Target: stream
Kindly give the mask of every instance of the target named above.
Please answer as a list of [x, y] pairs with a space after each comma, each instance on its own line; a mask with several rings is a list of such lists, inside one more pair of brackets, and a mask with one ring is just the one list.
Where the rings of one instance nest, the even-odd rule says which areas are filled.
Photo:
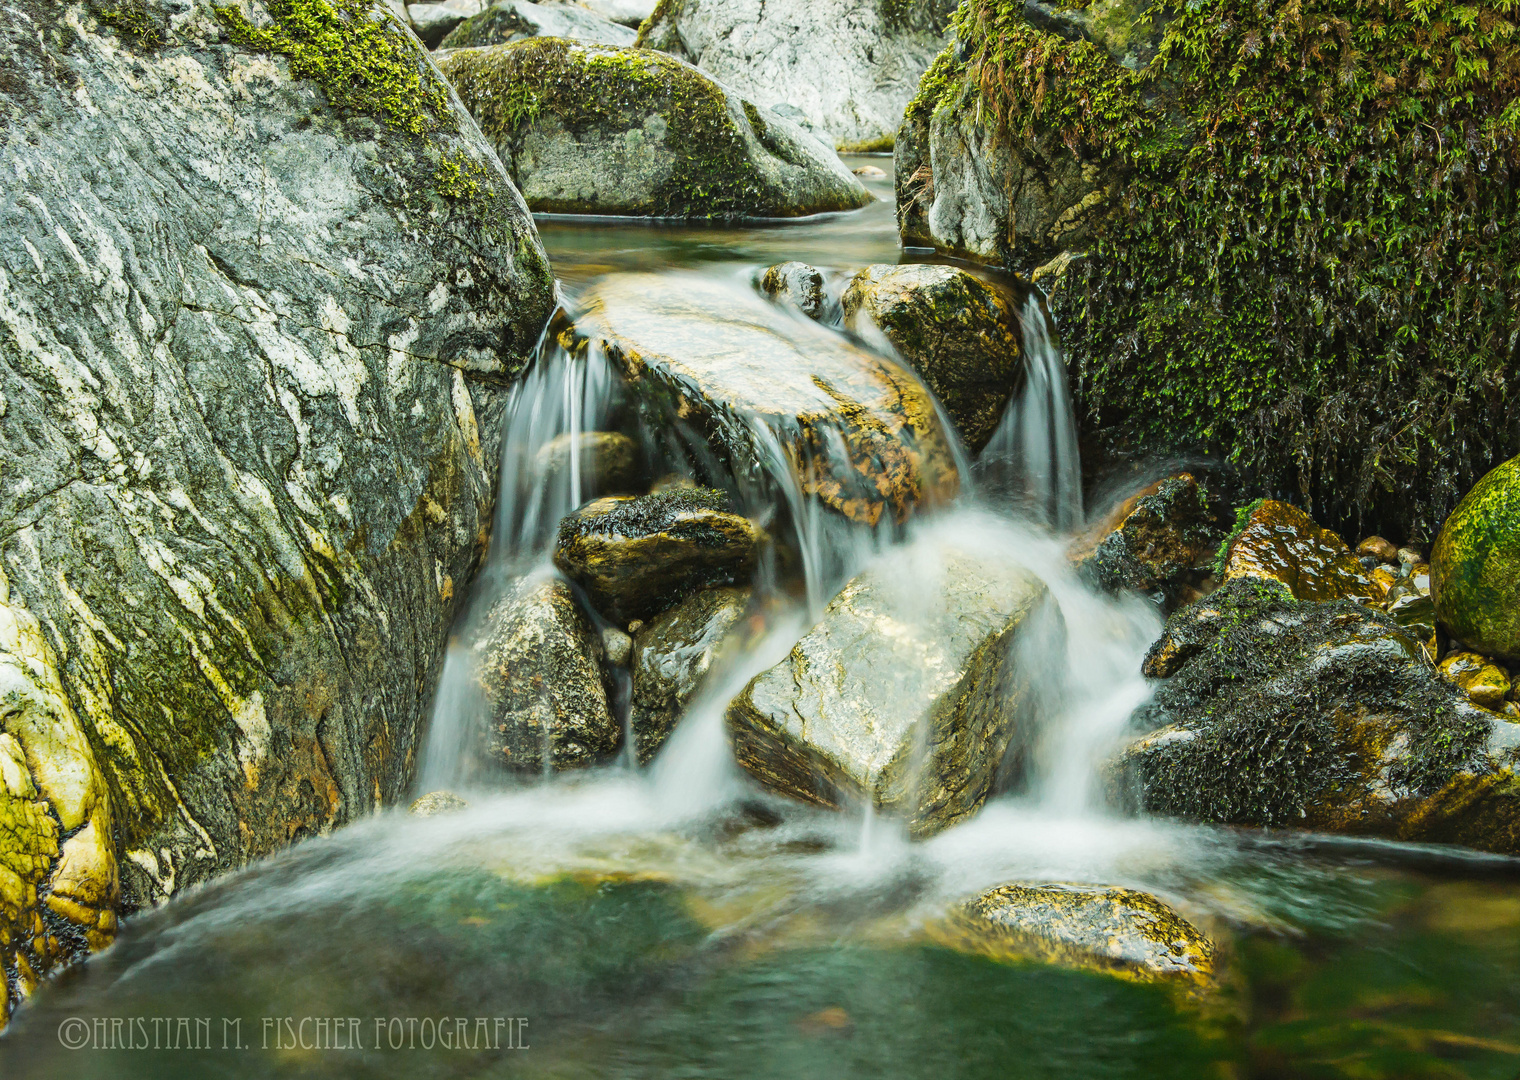
[[[1163, 622], [1145, 602], [1093, 594], [1068, 567], [1063, 534], [1083, 520], [1074, 431], [1058, 353], [1035, 304], [1025, 308], [1027, 351], [1045, 358], [994, 438], [957, 504], [895, 533], [823, 521], [789, 485], [782, 454], [765, 466], [766, 481], [735, 493], [746, 514], [789, 522], [802, 568], [791, 586], [763, 567], [756, 586], [768, 598], [746, 650], [696, 697], [658, 757], [487, 789], [468, 767], [471, 633], [488, 602], [525, 574], [550, 574], [547, 549], [559, 519], [582, 503], [589, 480], [573, 468], [546, 480], [532, 466], [554, 436], [595, 429], [618, 392], [604, 361], [546, 349], [511, 405], [494, 547], [448, 657], [413, 794], [453, 789], [469, 808], [424, 819], [397, 808], [294, 848], [127, 921], [115, 946], [62, 974], [22, 1007], [0, 1042], [0, 1078], [361, 1077], [725, 1078], [1472, 1077], [1513, 1080], [1520, 1075], [1520, 861], [1440, 848], [1118, 817], [1105, 810], [1097, 766], [1149, 692], [1139, 664]], [[765, 793], [736, 766], [723, 729], [723, 707], [753, 676], [782, 660], [844, 580], [872, 566], [927, 598], [951, 548], [1026, 566], [1048, 587], [1068, 631], [1034, 658], [1052, 719], [1039, 734], [1029, 784], [929, 840], [913, 841], [886, 815], [818, 810]], [[1218, 941], [1228, 975], [1205, 997], [1082, 970], [988, 959], [949, 948], [933, 931], [951, 904], [1005, 882], [1071, 882], [1129, 886], [1157, 894]], [[836, 270], [925, 258], [898, 250], [888, 159], [845, 159], [888, 170], [869, 184], [882, 201], [857, 212], [795, 223], [713, 228], [550, 219], [538, 223], [568, 303], [607, 275], [660, 272], [741, 297], [765, 266], [793, 259]]]

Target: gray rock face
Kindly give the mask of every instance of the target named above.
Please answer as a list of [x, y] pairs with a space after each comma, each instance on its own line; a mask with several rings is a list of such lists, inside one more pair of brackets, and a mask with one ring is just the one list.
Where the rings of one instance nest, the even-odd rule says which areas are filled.
[[1146, 659], [1146, 675], [1167, 680], [1135, 720], [1145, 732], [1122, 753], [1113, 770], [1116, 794], [1136, 810], [1231, 824], [1298, 827], [1426, 841], [1456, 842], [1505, 853], [1520, 852], [1520, 796], [1515, 795], [1520, 727], [1472, 705], [1461, 691], [1436, 676], [1417, 640], [1383, 614], [1351, 601], [1299, 602], [1279, 583], [1241, 577], [1178, 613]]
[[1037, 707], [1021, 647], [1047, 647], [1063, 638], [1064, 624], [1043, 583], [1020, 568], [947, 551], [940, 580], [926, 580], [923, 570], [892, 557], [849, 583], [829, 605], [817, 626], [799, 642], [785, 661], [756, 677], [730, 705], [726, 717], [739, 762], [762, 783], [785, 794], [835, 808], [870, 799], [876, 806], [903, 814], [915, 835], [932, 834], [976, 812], [1001, 776], [1016, 777], [1037, 721]]
[[629, 28], [575, 4], [539, 4], [523, 0], [505, 0], [462, 22], [442, 40], [440, 48], [448, 49], [487, 46], [536, 37], [555, 37], [591, 43], [631, 47], [637, 35]]
[[[0, 675], [8, 671], [0, 743], [23, 752], [0, 763], [7, 798], [44, 806], [64, 830], [39, 884], [95, 944], [114, 926], [118, 865], [125, 901], [142, 905], [368, 811], [403, 793], [457, 599], [481, 557], [493, 507], [500, 409], [553, 305], [550, 273], [524, 205], [480, 135], [415, 41], [381, 5], [343, 5], [330, 30], [361, 56], [343, 83], [294, 78], [286, 56], [290, 27], [256, 2], [220, 10], [185, 0], [149, 0], [138, 19], [104, 25], [87, 3], [20, 4], [0, 22], [0, 356]], [[373, 88], [387, 78], [403, 89], [385, 100]], [[20, 841], [46, 850], [49, 842], [29, 827]], [[37, 913], [31, 892], [14, 919]]]
[[407, 5], [407, 14], [411, 25], [418, 36], [429, 48], [437, 48], [448, 35], [466, 20], [478, 15], [488, 7], [488, 0], [443, 0], [437, 3], [416, 3]]
[[685, 62], [651, 51], [579, 44], [555, 38], [540, 38], [487, 48], [453, 51], [440, 63], [536, 212], [708, 218], [789, 217], [859, 208], [874, 198], [833, 153], [784, 118], [762, 110]]
[[764, 107], [787, 105], [798, 109], [839, 148], [889, 149], [905, 108], [935, 55], [945, 47], [955, 0], [933, 0], [927, 3], [897, 3], [884, 0], [671, 0], [660, 5], [637, 43], [683, 57]]
[[809, 318], [818, 319], [823, 315], [826, 301], [823, 274], [816, 267], [800, 262], [788, 262], [767, 268], [761, 280], [762, 290], [774, 300], [793, 307]]
[[572, 590], [562, 579], [529, 579], [522, 581], [493, 607], [478, 645], [476, 672], [487, 708], [482, 750], [486, 762], [512, 771], [534, 773], [544, 771], [547, 746], [553, 770], [561, 771], [594, 765], [617, 754], [624, 732], [610, 710], [601, 666], [604, 656], [601, 636], [577, 604]]
[[631, 724], [639, 763], [650, 762], [673, 730], [686, 707], [702, 687], [731, 633], [744, 615], [752, 595], [748, 588], [718, 588], [695, 593], [649, 622], [636, 634], [632, 659], [633, 675]]

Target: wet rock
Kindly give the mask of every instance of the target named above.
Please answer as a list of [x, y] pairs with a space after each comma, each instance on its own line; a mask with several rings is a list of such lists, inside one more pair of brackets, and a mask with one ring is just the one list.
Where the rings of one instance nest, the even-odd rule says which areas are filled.
[[674, 488], [636, 498], [608, 498], [597, 500], [566, 518], [561, 524], [554, 556], [555, 566], [584, 588], [595, 609], [623, 626], [635, 619], [647, 620], [694, 591], [746, 580], [754, 568], [757, 551], [766, 534], [746, 518], [732, 512], [727, 495], [720, 491], [698, 488]]
[[[381, 2], [325, 24], [324, 43], [344, 52], [343, 76], [300, 59], [305, 5], [141, 1], [126, 5], [22, 4], [0, 22], [0, 399], [0, 553], [8, 618], [40, 629], [19, 634], [2, 727], [23, 753], [6, 753], [5, 817], [26, 820], [0, 844], [30, 857], [15, 926], [46, 911], [63, 954], [108, 940], [119, 906], [150, 907], [197, 883], [370, 812], [405, 793], [450, 626], [491, 527], [503, 405], [553, 306], [553, 279], [530, 218], [505, 173], [416, 40]], [[46, 972], [60, 954], [11, 935], [2, 947], [6, 997]]]
[[1195, 820], [1243, 825], [1307, 828], [1424, 841], [1455, 842], [1502, 852], [1520, 851], [1520, 777], [1515, 774], [1520, 728], [1476, 707], [1458, 689], [1435, 675], [1421, 642], [1380, 612], [1352, 602], [1296, 602], [1281, 583], [1239, 577], [1174, 616], [1146, 659], [1146, 676], [1167, 679], [1134, 720], [1143, 734], [1122, 752], [1112, 772], [1116, 797], [1134, 809]]
[[1441, 528], [1431, 556], [1431, 589], [1438, 619], [1460, 641], [1486, 655], [1520, 661], [1520, 456], [1493, 469], [1465, 496]]
[[1184, 980], [1197, 983], [1209, 982], [1215, 974], [1215, 947], [1208, 937], [1166, 904], [1150, 894], [1127, 888], [1058, 883], [1033, 885], [1011, 884], [995, 888], [956, 908], [943, 924], [930, 930], [944, 945], [997, 958], [1029, 959], [1141, 981]]
[[655, 0], [579, 0], [580, 5], [602, 17], [636, 30], [644, 21], [652, 16], [655, 8]]
[[946, 45], [955, 0], [933, 0], [926, 4], [862, 3], [857, 0], [770, 0], [757, 4], [749, 0], [679, 0], [659, 5], [637, 44], [683, 57], [764, 107], [784, 104], [803, 113], [833, 147], [863, 151], [889, 150], [904, 109], [931, 61]]
[[1185, 473], [1156, 482], [1131, 497], [1075, 541], [1068, 555], [1084, 579], [1095, 587], [1110, 591], [1132, 590], [1147, 595], [1167, 612], [1194, 600], [1214, 587], [1214, 561], [1227, 529], [1222, 506], [1191, 474]]
[[1223, 576], [1226, 581], [1241, 578], [1269, 579], [1284, 583], [1297, 599], [1315, 601], [1346, 599], [1374, 600], [1374, 588], [1363, 569], [1339, 535], [1319, 526], [1295, 506], [1274, 500], [1263, 500], [1247, 512], [1243, 523], [1231, 539], [1224, 559]]
[[1398, 562], [1403, 566], [1421, 565], [1425, 563], [1424, 555], [1420, 549], [1412, 546], [1406, 546], [1398, 549], [1396, 555]]
[[873, 179], [883, 178], [887, 176], [886, 171], [871, 165], [867, 165], [853, 169], [854, 174], [861, 177]]
[[791, 305], [808, 317], [818, 319], [823, 313], [825, 301], [823, 274], [817, 268], [801, 262], [789, 262], [770, 267], [765, 271], [761, 283], [762, 290], [774, 300]]
[[414, 801], [409, 808], [409, 814], [420, 817], [431, 817], [443, 814], [456, 812], [466, 809], [469, 804], [451, 791], [441, 790], [425, 794]]
[[418, 36], [429, 49], [437, 49], [450, 33], [467, 20], [478, 15], [487, 8], [489, 0], [444, 0], [438, 3], [416, 3], [406, 6], [411, 25]]
[[868, 325], [879, 329], [899, 354], [911, 364], [937, 396], [973, 454], [981, 450], [996, 429], [1009, 401], [1023, 385], [1025, 370], [1020, 345], [1018, 314], [1005, 293], [960, 268], [937, 265], [872, 266], [857, 273], [840, 299], [846, 326], [860, 333]]
[[475, 648], [477, 677], [487, 711], [481, 751], [486, 763], [517, 772], [539, 773], [545, 770], [543, 755], [547, 744], [555, 771], [588, 767], [611, 758], [619, 751], [624, 731], [610, 710], [601, 668], [604, 657], [601, 637], [576, 602], [572, 589], [560, 579], [528, 579], [517, 584], [489, 613], [486, 628]]
[[891, 557], [846, 585], [786, 660], [756, 677], [728, 707], [726, 720], [740, 765], [772, 790], [829, 807], [857, 806], [865, 801], [903, 816], [914, 835], [932, 834], [976, 812], [1000, 780], [1018, 776], [1037, 721], [1039, 705], [1026, 658], [1031, 650], [1062, 642], [1065, 627], [1043, 583], [1022, 569], [949, 550], [937, 577]]
[[1379, 536], [1371, 536], [1363, 540], [1356, 548], [1356, 555], [1361, 556], [1370, 556], [1382, 563], [1391, 564], [1398, 564], [1398, 549], [1389, 541]]
[[633, 640], [629, 632], [625, 632], [614, 627], [609, 626], [602, 629], [602, 640], [607, 662], [614, 667], [627, 667], [632, 654]]
[[751, 592], [745, 588], [720, 588], [698, 592], [665, 611], [640, 630], [634, 642], [631, 722], [639, 763], [651, 761], [679, 721], [685, 709], [704, 684], [749, 606]]
[[1504, 701], [1511, 691], [1510, 681], [1505, 671], [1479, 654], [1459, 651], [1448, 656], [1439, 663], [1438, 669], [1441, 676], [1461, 689], [1477, 704], [1484, 708], [1497, 711], [1502, 708]]
[[442, 41], [439, 48], [452, 49], [488, 46], [537, 37], [551, 37], [595, 44], [631, 47], [637, 35], [634, 31], [576, 4], [540, 4], [522, 0], [507, 0], [492, 4], [483, 11], [460, 23]]
[[481, 49], [456, 50], [439, 62], [535, 212], [696, 218], [787, 217], [854, 209], [874, 199], [833, 153], [785, 119], [762, 110], [685, 62], [655, 52], [540, 38]]
[[534, 472], [546, 484], [557, 483], [570, 467], [573, 452], [578, 457], [586, 495], [590, 497], [605, 494], [630, 494], [638, 488], [641, 473], [639, 448], [632, 438], [617, 432], [583, 432], [578, 435], [566, 433], [548, 442], [538, 451]]
[[920, 508], [942, 504], [956, 494], [959, 482], [950, 445], [931, 398], [912, 374], [897, 363], [852, 346], [835, 332], [787, 316], [750, 290], [735, 290], [709, 278], [675, 274], [610, 276], [586, 292], [577, 332], [597, 341], [628, 378], [632, 392], [653, 423], [667, 425], [666, 415], [678, 415], [705, 444], [703, 450], [745, 484], [760, 483], [766, 463], [775, 461], [777, 446], [757, 430], [757, 424], [776, 435], [805, 492], [851, 520], [873, 525], [882, 520], [904, 521]]

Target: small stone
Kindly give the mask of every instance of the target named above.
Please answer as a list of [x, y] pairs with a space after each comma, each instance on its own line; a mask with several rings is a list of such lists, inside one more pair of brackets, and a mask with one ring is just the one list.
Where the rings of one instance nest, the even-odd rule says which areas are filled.
[[1391, 566], [1379, 563], [1368, 575], [1373, 586], [1374, 598], [1380, 598], [1386, 602], [1389, 592], [1399, 580], [1397, 573]]
[[1356, 555], [1376, 558], [1379, 562], [1392, 564], [1398, 562], [1398, 549], [1389, 541], [1379, 536], [1374, 535], [1362, 540], [1356, 550]]
[[627, 667], [633, 645], [633, 640], [630, 634], [611, 626], [602, 629], [602, 637], [604, 648], [608, 662], [615, 667]]
[[1249, 514], [1241, 530], [1231, 539], [1225, 559], [1224, 580], [1247, 577], [1276, 580], [1286, 584], [1296, 599], [1324, 602], [1343, 598], [1369, 602], [1377, 598], [1371, 582], [1343, 540], [1332, 531], [1322, 528], [1297, 507], [1275, 500], [1262, 500]]
[[817, 319], [822, 313], [824, 305], [824, 280], [821, 271], [811, 265], [793, 261], [769, 267], [764, 273], [761, 284], [763, 291], [774, 300], [794, 307], [810, 318]]
[[1465, 651], [1455, 653], [1442, 660], [1438, 667], [1441, 676], [1464, 690], [1474, 703], [1491, 710], [1500, 709], [1511, 690], [1511, 683], [1504, 671], [1480, 654]]
[[1397, 549], [1396, 556], [1399, 563], [1407, 565], [1420, 564], [1425, 562], [1423, 553], [1417, 548], [1411, 546], [1407, 546]]
[[421, 817], [430, 817], [445, 813], [456, 812], [467, 808], [468, 802], [449, 791], [441, 790], [428, 793], [415, 800], [409, 808], [409, 814]]
[[633, 493], [638, 486], [639, 470], [639, 451], [635, 441], [622, 433], [591, 431], [572, 435], [568, 433], [556, 437], [539, 449], [534, 467], [543, 483], [553, 483], [570, 471], [572, 447], [578, 458], [583, 488], [589, 495]]
[[887, 175], [885, 171], [873, 165], [866, 165], [853, 169], [855, 175], [865, 178], [881, 178]]

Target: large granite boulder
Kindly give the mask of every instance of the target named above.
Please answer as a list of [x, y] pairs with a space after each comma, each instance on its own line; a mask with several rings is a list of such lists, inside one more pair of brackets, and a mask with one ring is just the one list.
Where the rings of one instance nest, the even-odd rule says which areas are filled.
[[631, 47], [637, 34], [625, 26], [610, 20], [576, 4], [541, 4], [523, 0], [502, 0], [459, 24], [440, 43], [442, 49], [481, 47], [537, 37], [552, 37], [596, 44]]
[[584, 768], [607, 760], [617, 753], [623, 737], [622, 724], [613, 716], [604, 675], [604, 648], [601, 635], [578, 605], [573, 590], [561, 579], [530, 576], [516, 583], [492, 608], [474, 648], [474, 671], [484, 705], [480, 750], [485, 763], [505, 770], [533, 774]]
[[[1337, 531], [1427, 538], [1490, 465], [1520, 452], [1520, 395], [1508, 340], [1494, 331], [1520, 304], [1507, 238], [1520, 224], [1511, 175], [1518, 159], [1508, 91], [1474, 93], [1477, 82], [1504, 87], [1515, 64], [1508, 17], [1484, 7], [1479, 31], [1435, 35], [1425, 14], [1373, 19], [1359, 0], [1322, 0], [1310, 16], [1278, 1], [1258, 5], [966, 0], [955, 15], [957, 42], [927, 71], [898, 136], [895, 165], [901, 240], [1025, 273], [1063, 265], [1051, 303], [1071, 367], [1087, 468], [1099, 471], [1145, 459], [1219, 457], [1254, 473], [1258, 489], [1292, 497]], [[1284, 184], [1284, 176], [1334, 176], [1334, 183]]]
[[671, 415], [705, 441], [697, 463], [725, 469], [744, 485], [758, 483], [780, 454], [802, 491], [848, 519], [865, 524], [905, 520], [919, 509], [944, 504], [959, 491], [953, 451], [930, 395], [914, 375], [899, 364], [859, 348], [826, 328], [792, 318], [748, 289], [730, 287], [705, 275], [620, 275], [603, 280], [585, 294], [576, 332], [596, 341], [623, 372], [654, 425], [668, 429]]
[[1025, 373], [1017, 313], [1008, 294], [965, 270], [945, 265], [872, 265], [854, 275], [840, 299], [846, 326], [858, 332], [878, 329], [902, 357], [912, 365], [941, 402], [972, 454], [980, 451], [992, 436], [1012, 399], [1022, 387]]
[[949, 19], [956, 0], [905, 3], [894, 0], [664, 0], [640, 32], [639, 45], [681, 56], [766, 108], [780, 106], [800, 112], [812, 126], [842, 150], [889, 150], [907, 102], [913, 97], [920, 77], [948, 40]]
[[557, 38], [540, 38], [482, 49], [457, 50], [444, 57], [440, 64], [500, 155], [534, 212], [698, 218], [789, 217], [859, 208], [874, 198], [832, 152], [785, 118], [765, 112], [685, 62], [652, 51], [581, 44]]
[[1123, 750], [1112, 771], [1116, 797], [1145, 812], [1227, 824], [1304, 828], [1423, 841], [1454, 842], [1505, 853], [1520, 853], [1520, 726], [1479, 708], [1435, 672], [1419, 640], [1383, 614], [1352, 601], [1297, 602], [1282, 583], [1240, 577], [1175, 615], [1144, 663], [1147, 676], [1165, 680], [1135, 719], [1145, 733]]
[[635, 498], [611, 496], [594, 501], [561, 521], [553, 559], [559, 570], [585, 589], [596, 611], [621, 625], [652, 617], [693, 592], [716, 586], [748, 582], [766, 534], [748, 519], [733, 511], [728, 496], [720, 490], [678, 486]]
[[757, 676], [728, 707], [726, 721], [739, 763], [768, 788], [835, 809], [869, 803], [904, 817], [914, 835], [929, 835], [972, 815], [1001, 782], [1016, 781], [1038, 726], [1039, 699], [1031, 681], [1030, 649], [1063, 647], [1064, 624], [1043, 582], [1016, 565], [945, 550], [939, 574], [927, 573], [902, 552], [887, 558], [846, 585], [830, 603], [819, 622], [781, 663]]
[[1520, 661], [1520, 456], [1493, 469], [1466, 495], [1442, 527], [1431, 553], [1430, 590], [1438, 620], [1459, 640], [1482, 653]]
[[500, 165], [413, 36], [378, 2], [228, 4], [144, 0], [134, 4], [20, 4], [0, 22], [0, 412], [0, 681], [0, 817], [0, 962], [12, 1000], [61, 953], [102, 943], [121, 909], [152, 904], [212, 875], [369, 812], [405, 791], [451, 621], [490, 531], [502, 407], [553, 306], [551, 275], [527, 211]]

